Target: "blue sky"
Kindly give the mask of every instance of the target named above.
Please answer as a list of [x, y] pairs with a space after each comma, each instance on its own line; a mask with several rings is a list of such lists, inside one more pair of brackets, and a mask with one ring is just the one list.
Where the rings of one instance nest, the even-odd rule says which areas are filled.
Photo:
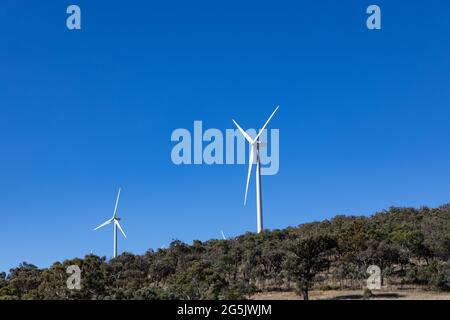
[[[329, 218], [339, 214], [367, 215], [390, 206], [436, 206], [450, 201], [450, 125], [450, 41], [449, 2], [432, 0], [424, 4], [414, 1], [375, 1], [382, 9], [382, 31], [370, 31], [365, 27], [367, 1], [130, 1], [115, 3], [108, 1], [6, 1], [0, 4], [0, 208], [1, 230], [0, 270], [6, 271], [24, 260], [45, 267], [56, 261], [83, 255], [90, 252], [110, 257], [112, 253], [112, 227], [93, 232], [92, 228], [111, 216], [118, 187], [123, 187], [119, 211], [128, 239], [119, 238], [119, 250], [140, 253], [169, 244], [173, 238], [188, 242], [220, 237], [220, 229], [230, 236], [256, 230], [256, 221], [253, 180], [247, 207], [242, 207], [247, 166], [176, 166], [172, 164], [170, 135], [175, 128], [192, 128], [194, 120], [202, 120], [205, 128], [233, 128], [231, 119], [235, 118], [245, 128], [261, 126], [276, 105], [281, 106], [270, 127], [280, 129], [280, 170], [277, 175], [263, 177], [265, 227], [271, 229]], [[80, 5], [82, 12], [82, 31], [68, 31], [65, 24], [67, 6], [73, 3]]]

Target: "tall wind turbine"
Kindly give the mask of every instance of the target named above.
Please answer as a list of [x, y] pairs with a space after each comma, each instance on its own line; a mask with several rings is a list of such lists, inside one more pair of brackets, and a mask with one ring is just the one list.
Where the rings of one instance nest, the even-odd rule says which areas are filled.
[[251, 146], [247, 179], [246, 188], [245, 192], [244, 205], [246, 205], [248, 189], [252, 168], [253, 162], [256, 154], [256, 197], [257, 219], [257, 232], [260, 233], [263, 229], [262, 197], [261, 183], [260, 160], [260, 143], [259, 139], [266, 127], [274, 115], [278, 111], [279, 106], [277, 106], [264, 125], [260, 130], [256, 137], [253, 139], [242, 129], [234, 119], [232, 120], [241, 133], [249, 143]]
[[117, 229], [118, 227], [126, 239], [127, 238], [119, 222], [120, 218], [117, 215], [117, 211], [119, 199], [120, 198], [121, 188], [119, 188], [119, 189], [116, 200], [113, 216], [108, 220], [94, 229], [94, 231], [107, 225], [113, 222], [114, 222], [114, 253], [113, 257], [116, 258], [117, 256]]

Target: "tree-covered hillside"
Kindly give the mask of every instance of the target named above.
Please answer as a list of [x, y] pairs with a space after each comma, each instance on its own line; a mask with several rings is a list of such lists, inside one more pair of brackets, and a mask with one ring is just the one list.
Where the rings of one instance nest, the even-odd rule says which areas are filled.
[[[450, 291], [450, 206], [446, 205], [435, 209], [392, 208], [369, 217], [339, 216], [332, 219], [280, 230], [266, 231], [261, 234], [248, 233], [229, 240], [195, 241], [190, 245], [174, 240], [169, 248], [156, 251], [149, 250], [143, 256], [125, 253], [110, 261], [105, 258], [92, 255], [56, 263], [45, 270], [24, 262], [7, 273], [0, 273], [0, 299], [243, 299], [258, 291], [279, 290], [296, 290], [306, 299], [311, 288], [362, 288], [368, 276], [366, 270], [369, 265], [377, 265], [382, 269], [383, 285], [420, 285], [432, 289]], [[69, 276], [65, 269], [71, 265], [78, 265], [81, 270], [81, 290], [68, 290], [66, 282]]]

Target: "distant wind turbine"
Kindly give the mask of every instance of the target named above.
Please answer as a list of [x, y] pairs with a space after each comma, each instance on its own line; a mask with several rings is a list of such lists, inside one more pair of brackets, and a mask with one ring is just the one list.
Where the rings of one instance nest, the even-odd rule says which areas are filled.
[[223, 240], [227, 240], [226, 236], [225, 236], [223, 231], [221, 231], [221, 234], [223, 238]]
[[249, 143], [251, 145], [251, 149], [249, 159], [249, 163], [247, 179], [246, 188], [245, 192], [244, 205], [246, 205], [248, 190], [252, 167], [254, 159], [256, 152], [256, 197], [257, 219], [257, 232], [260, 233], [263, 229], [262, 199], [261, 181], [260, 162], [260, 143], [259, 139], [263, 132], [266, 127], [278, 109], [279, 107], [278, 105], [264, 125], [260, 130], [255, 139], [252, 139], [238, 124], [234, 119], [232, 120], [241, 133]]
[[126, 239], [127, 238], [119, 222], [120, 219], [117, 214], [118, 203], [120, 198], [121, 188], [119, 188], [119, 189], [116, 200], [113, 216], [108, 220], [94, 229], [94, 231], [103, 227], [113, 222], [114, 222], [114, 253], [113, 257], [116, 258], [117, 256], [117, 229], [118, 227]]

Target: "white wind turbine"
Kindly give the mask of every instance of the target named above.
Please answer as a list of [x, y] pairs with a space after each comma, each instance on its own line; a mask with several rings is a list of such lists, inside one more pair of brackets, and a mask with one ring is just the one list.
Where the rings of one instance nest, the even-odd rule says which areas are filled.
[[114, 222], [114, 253], [113, 257], [116, 258], [117, 256], [117, 227], [118, 227], [124, 236], [126, 238], [127, 238], [119, 222], [120, 219], [117, 215], [117, 211], [119, 199], [121, 191], [121, 187], [119, 189], [116, 200], [113, 216], [108, 220], [94, 229], [94, 231], [113, 222]]
[[251, 173], [253, 163], [256, 152], [256, 197], [257, 219], [257, 232], [260, 233], [263, 229], [262, 201], [261, 179], [260, 164], [260, 143], [259, 139], [263, 132], [266, 127], [278, 109], [279, 107], [278, 105], [264, 125], [260, 130], [256, 137], [253, 139], [242, 129], [234, 119], [232, 120], [236, 126], [251, 146], [249, 161], [248, 173], [245, 193], [244, 204], [246, 204], [248, 189]]

